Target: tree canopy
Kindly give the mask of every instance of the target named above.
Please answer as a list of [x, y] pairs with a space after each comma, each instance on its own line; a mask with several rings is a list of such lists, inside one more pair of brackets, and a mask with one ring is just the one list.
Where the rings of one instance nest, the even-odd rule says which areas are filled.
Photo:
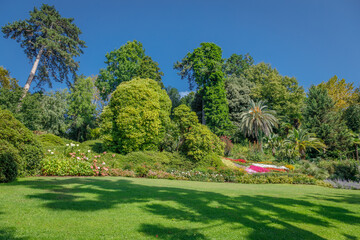
[[159, 83], [162, 88], [163, 86], [161, 78], [163, 74], [158, 66], [158, 63], [152, 60], [150, 56], [145, 55], [145, 50], [141, 42], [135, 40], [130, 42], [128, 42], [124, 45], [119, 48], [112, 51], [106, 54], [106, 69], [101, 69], [95, 85], [99, 88], [102, 97], [105, 101], [111, 93], [115, 90], [120, 83], [131, 80], [136, 77], [141, 78], [147, 78], [152, 79]]
[[[44, 4], [38, 10], [35, 6], [34, 11], [30, 11], [30, 18], [25, 20], [19, 20], [2, 27], [2, 31], [5, 37], [16, 40], [24, 50], [27, 57], [35, 62], [34, 63], [28, 79], [24, 87], [23, 99], [29, 89], [33, 79], [37, 79], [37, 86], [40, 87], [45, 83], [52, 87], [51, 79], [60, 82], [66, 81], [67, 85], [71, 85], [68, 75], [70, 74], [75, 78], [79, 64], [73, 59], [83, 53], [82, 48], [85, 48], [85, 42], [79, 39], [81, 32], [79, 28], [74, 23], [74, 19], [62, 17], [55, 7]], [[40, 70], [37, 72], [37, 67]]]

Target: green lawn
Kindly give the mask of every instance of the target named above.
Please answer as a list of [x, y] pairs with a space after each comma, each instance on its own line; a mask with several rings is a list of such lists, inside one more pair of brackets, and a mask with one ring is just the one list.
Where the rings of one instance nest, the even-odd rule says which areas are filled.
[[297, 185], [255, 185], [220, 183], [211, 183], [149, 179], [141, 179], [114, 177], [69, 178], [40, 177], [36, 178], [25, 178], [10, 184], [0, 184], [0, 239], [288, 239], [360, 239], [360, 191], [333, 189], [315, 186]]

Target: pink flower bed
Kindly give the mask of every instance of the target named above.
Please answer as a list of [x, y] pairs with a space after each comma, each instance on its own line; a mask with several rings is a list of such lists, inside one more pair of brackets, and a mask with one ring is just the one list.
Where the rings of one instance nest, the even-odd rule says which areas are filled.
[[271, 171], [265, 168], [260, 167], [252, 165], [250, 167], [246, 168], [246, 172], [250, 173], [248, 174], [257, 173], [262, 173], [269, 172]]

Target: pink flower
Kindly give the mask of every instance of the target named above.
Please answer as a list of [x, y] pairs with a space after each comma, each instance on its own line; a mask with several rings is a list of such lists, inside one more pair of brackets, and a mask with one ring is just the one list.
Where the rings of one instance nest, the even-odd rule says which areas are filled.
[[115, 154], [113, 154], [112, 157], [115, 157]]
[[105, 162], [101, 163], [104, 165], [105, 165]]
[[93, 166], [91, 166], [91, 169], [93, 169]]
[[106, 151], [102, 153], [104, 154], [108, 153], [106, 152]]

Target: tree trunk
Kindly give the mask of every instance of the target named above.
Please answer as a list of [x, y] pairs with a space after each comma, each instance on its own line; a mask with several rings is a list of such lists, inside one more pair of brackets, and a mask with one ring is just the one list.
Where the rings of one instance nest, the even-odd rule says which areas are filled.
[[32, 68], [26, 83], [23, 90], [23, 93], [19, 101], [19, 103], [17, 107], [17, 111], [21, 111], [20, 110], [22, 104], [22, 101], [25, 97], [30, 88], [30, 86], [35, 76], [36, 72], [38, 66], [42, 55], [44, 50], [44, 47], [41, 47], [38, 53], [35, 61]]
[[356, 156], [357, 161], [359, 161], [360, 163], [358, 150], [357, 144], [355, 144]]

